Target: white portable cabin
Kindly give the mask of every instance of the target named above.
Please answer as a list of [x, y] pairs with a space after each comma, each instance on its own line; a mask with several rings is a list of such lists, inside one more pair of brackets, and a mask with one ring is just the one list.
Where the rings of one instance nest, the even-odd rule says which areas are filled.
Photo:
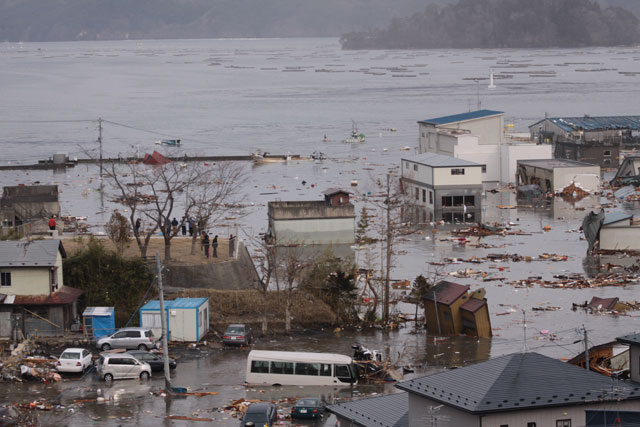
[[[206, 334], [209, 330], [209, 298], [179, 298], [175, 300], [165, 301], [165, 312], [168, 330], [167, 339], [170, 341], [199, 342]], [[151, 328], [155, 337], [159, 338], [162, 334], [160, 312], [160, 305], [158, 300], [151, 300], [140, 309], [140, 326]]]

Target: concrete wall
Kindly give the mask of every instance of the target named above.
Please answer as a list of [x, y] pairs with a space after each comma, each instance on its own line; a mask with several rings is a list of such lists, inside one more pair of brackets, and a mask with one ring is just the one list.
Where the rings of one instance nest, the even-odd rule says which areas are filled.
[[355, 217], [349, 218], [300, 219], [288, 220], [274, 220], [271, 222], [277, 245], [296, 244], [347, 244], [354, 243], [355, 239]]
[[554, 169], [553, 174], [553, 185], [554, 191], [558, 192], [574, 182], [590, 193], [600, 192], [600, 166], [578, 166], [580, 167], [558, 168]]
[[603, 226], [600, 231], [600, 243], [599, 248], [603, 250], [640, 250], [640, 226], [621, 226], [616, 224], [616, 226]]
[[165, 272], [165, 286], [172, 288], [205, 288], [221, 290], [232, 290], [255, 289], [255, 284], [259, 283], [259, 278], [252, 261], [243, 243], [239, 241], [238, 246], [238, 259], [215, 263], [211, 263], [195, 265], [183, 265], [171, 264]]
[[[429, 185], [433, 185], [433, 169], [429, 166], [423, 165], [413, 161], [405, 159], [402, 159], [401, 164], [401, 174], [402, 178], [411, 180]], [[417, 167], [417, 171], [415, 170]]]
[[630, 345], [629, 356], [629, 364], [631, 377], [630, 379], [636, 382], [640, 382], [640, 346], [636, 345]]
[[502, 173], [500, 181], [506, 183], [516, 183], [517, 163], [518, 160], [545, 159], [552, 159], [553, 157], [552, 145], [548, 144], [537, 145], [532, 143], [518, 143], [514, 144], [506, 144], [501, 147], [501, 160], [502, 164], [501, 169]]
[[[462, 187], [478, 185], [482, 184], [482, 166], [462, 166], [460, 167], [451, 167], [433, 168], [433, 175], [434, 185], [437, 189], [438, 186], [458, 186]], [[451, 174], [453, 169], [460, 169], [464, 170], [464, 174], [462, 175]]]
[[303, 219], [336, 218], [355, 217], [355, 209], [352, 204], [348, 204], [341, 206], [331, 206], [324, 201], [285, 201], [281, 202], [268, 202], [268, 216], [270, 220]]

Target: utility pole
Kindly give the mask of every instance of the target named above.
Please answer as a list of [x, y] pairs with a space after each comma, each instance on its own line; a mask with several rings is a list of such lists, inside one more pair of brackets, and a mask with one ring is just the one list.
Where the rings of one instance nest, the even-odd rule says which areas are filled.
[[101, 183], [103, 179], [103, 161], [102, 140], [102, 123], [103, 119], [99, 118], [98, 119], [98, 126], [99, 134], [98, 138], [99, 148], [99, 156], [100, 178]]
[[588, 341], [588, 334], [584, 324], [582, 325], [584, 340], [585, 361], [585, 368], [586, 370], [590, 370], [589, 362]]
[[392, 253], [392, 243], [393, 233], [391, 217], [391, 212], [392, 208], [391, 204], [390, 185], [390, 175], [387, 173], [386, 186], [386, 237], [386, 267], [383, 308], [383, 321], [386, 325], [389, 321], [390, 290], [390, 273]]
[[523, 316], [523, 353], [527, 352], [528, 351], [527, 342], [527, 337], [526, 332], [527, 328], [526, 317], [526, 312], [523, 308], [522, 310]]
[[439, 313], [437, 303], [437, 298], [435, 289], [433, 289], [433, 296], [434, 302], [435, 314], [437, 322], [438, 329], [438, 333], [441, 337], [442, 334], [440, 322], [439, 317]]
[[168, 350], [167, 332], [168, 332], [167, 318], [165, 310], [163, 290], [162, 269], [158, 250], [155, 256], [156, 262], [157, 278], [160, 306], [160, 312], [162, 332], [162, 343], [164, 363], [165, 387], [165, 392], [168, 396], [173, 393], [170, 380], [170, 372]]

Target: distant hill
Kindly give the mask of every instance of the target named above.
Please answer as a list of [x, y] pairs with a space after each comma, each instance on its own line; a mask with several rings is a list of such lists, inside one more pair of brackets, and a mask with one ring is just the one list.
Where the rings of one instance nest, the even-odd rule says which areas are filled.
[[[405, 16], [424, 9], [425, 0], [203, 0], [0, 0], [0, 41], [46, 41], [175, 38], [288, 37], [327, 36], [337, 37], [341, 34], [352, 31], [362, 31], [383, 26], [394, 16]], [[435, 0], [439, 4], [446, 4], [451, 0]]]
[[[590, 0], [460, 0], [455, 4], [440, 7], [434, 4], [427, 6], [424, 11], [404, 18], [393, 18], [387, 28], [362, 32], [351, 32], [340, 37], [343, 49], [465, 48], [512, 48], [606, 46], [640, 44], [640, 26], [638, 18], [628, 10], [618, 7], [601, 8], [597, 2]], [[602, 0], [603, 4], [634, 6], [634, 10], [640, 9], [639, 0]]]

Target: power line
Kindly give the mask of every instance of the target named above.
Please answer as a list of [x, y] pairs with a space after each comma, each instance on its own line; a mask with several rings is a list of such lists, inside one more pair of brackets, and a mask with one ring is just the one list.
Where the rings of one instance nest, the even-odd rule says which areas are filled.
[[[134, 126], [103, 119], [102, 122], [138, 131], [147, 133], [170, 138], [179, 138], [173, 135], [164, 133], [150, 130]], [[180, 138], [186, 141], [190, 141], [199, 143], [203, 144], [214, 145], [220, 146], [220, 143], [214, 143], [210, 141], [204, 141], [191, 138]]]

